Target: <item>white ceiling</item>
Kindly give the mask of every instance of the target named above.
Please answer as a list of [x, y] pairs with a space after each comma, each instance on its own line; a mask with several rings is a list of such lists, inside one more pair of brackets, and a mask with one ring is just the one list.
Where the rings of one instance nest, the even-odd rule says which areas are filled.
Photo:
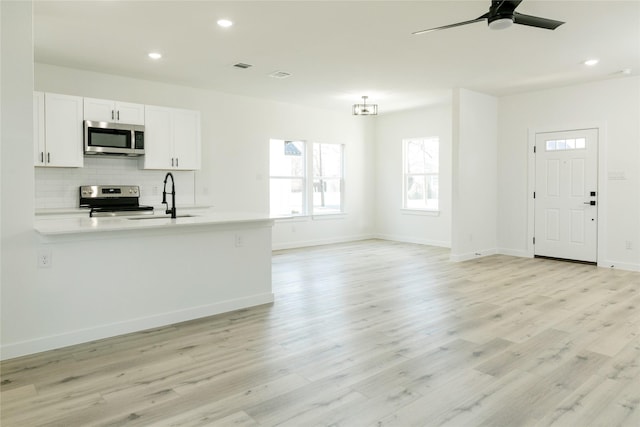
[[[490, 0], [456, 1], [237, 1], [34, 1], [35, 61], [44, 63], [198, 87], [280, 101], [348, 111], [362, 95], [369, 95], [369, 101], [378, 104], [381, 113], [438, 103], [447, 98], [450, 88], [462, 87], [497, 96], [608, 78], [624, 78], [623, 69], [631, 69], [634, 76], [640, 73], [640, 0], [612, 1], [556, 1], [524, 0], [516, 11], [567, 22], [554, 31], [517, 25], [502, 31], [490, 30], [484, 22], [421, 35], [411, 35], [414, 31], [476, 18], [488, 11]], [[227, 29], [217, 27], [216, 20], [230, 18], [235, 24]], [[581, 63], [592, 56], [601, 59], [597, 66], [589, 68]], [[276, 70], [293, 74], [284, 80], [268, 76]], [[146, 57], [149, 51], [160, 51], [164, 56], [158, 62]], [[252, 64], [251, 68], [244, 70], [232, 67], [237, 62]]]

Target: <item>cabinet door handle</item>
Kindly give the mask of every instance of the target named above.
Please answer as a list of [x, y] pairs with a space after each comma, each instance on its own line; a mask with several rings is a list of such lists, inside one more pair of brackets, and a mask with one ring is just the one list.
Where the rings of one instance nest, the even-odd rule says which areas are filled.
[[47, 155], [47, 163], [50, 163], [51, 162], [50, 157], [50, 152], [48, 152]]
[[179, 158], [176, 158], [176, 167], [179, 167]]
[[174, 167], [174, 158], [171, 158], [171, 167]]
[[120, 119], [119, 115], [119, 111], [117, 111], [117, 118], [118, 122]]
[[44, 163], [44, 152], [41, 152], [40, 155], [40, 162], [43, 163]]
[[111, 119], [114, 120], [114, 110], [112, 110], [111, 113]]

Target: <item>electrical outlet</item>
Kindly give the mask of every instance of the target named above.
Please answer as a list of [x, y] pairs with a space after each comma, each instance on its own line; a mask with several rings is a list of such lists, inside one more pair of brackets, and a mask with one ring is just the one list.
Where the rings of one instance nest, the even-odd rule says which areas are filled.
[[236, 234], [235, 237], [235, 246], [238, 247], [242, 247], [244, 243], [244, 239], [242, 235], [240, 234]]
[[50, 268], [52, 265], [52, 252], [49, 250], [43, 249], [38, 252], [37, 260], [37, 264], [39, 268]]

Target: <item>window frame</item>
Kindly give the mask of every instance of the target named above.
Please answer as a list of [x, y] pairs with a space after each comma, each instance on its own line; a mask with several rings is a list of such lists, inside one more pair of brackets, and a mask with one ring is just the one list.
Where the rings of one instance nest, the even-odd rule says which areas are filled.
[[[334, 215], [343, 215], [345, 211], [345, 145], [341, 143], [312, 142], [309, 170], [311, 171], [311, 176], [309, 180], [310, 189], [309, 204], [310, 212], [312, 216], [324, 217]], [[340, 210], [331, 212], [317, 212], [314, 197], [314, 188], [316, 180], [319, 180], [320, 182], [334, 180], [339, 180], [340, 196]], [[315, 154], [315, 149], [317, 145], [321, 151], [323, 145], [339, 146], [340, 160], [341, 163], [339, 169], [340, 173], [340, 177], [330, 176], [316, 175], [314, 166]]]
[[[301, 176], [291, 175], [271, 175], [271, 156], [269, 156], [269, 209], [270, 215], [278, 215], [296, 217], [303, 217], [308, 215], [308, 205], [307, 201], [308, 197], [308, 165], [307, 167], [308, 160], [307, 147], [308, 143], [306, 140], [294, 139], [293, 140], [272, 138], [269, 141], [269, 150], [271, 150], [271, 144], [273, 141], [282, 142], [297, 142], [302, 143], [304, 150], [302, 154], [303, 158], [302, 162], [303, 166]], [[302, 195], [301, 212], [297, 214], [293, 213], [281, 213], [273, 214], [271, 207], [271, 186], [272, 180], [300, 180], [301, 182]]]
[[[272, 141], [283, 142], [289, 142], [287, 141], [302, 143], [304, 148], [303, 157], [304, 155], [302, 176], [288, 175], [272, 175], [271, 154], [269, 158], [269, 211], [271, 216], [284, 216], [288, 219], [292, 219], [308, 217], [322, 219], [327, 219], [331, 217], [339, 217], [345, 215], [345, 204], [346, 200], [345, 193], [345, 167], [346, 163], [345, 159], [346, 145], [341, 143], [314, 142], [301, 139], [290, 139], [270, 138], [269, 143], [270, 151]], [[273, 213], [271, 203], [271, 185], [274, 180], [295, 180], [297, 179], [301, 180], [302, 193], [302, 200], [301, 213]], [[314, 201], [314, 185], [317, 180], [324, 181], [339, 180], [340, 196], [340, 211], [325, 212], [317, 211]], [[340, 147], [340, 177], [315, 175], [314, 164], [314, 156], [316, 147], [320, 148], [324, 145], [336, 145]]]
[[[401, 210], [406, 213], [419, 214], [424, 214], [428, 215], [433, 214], [437, 215], [440, 211], [440, 192], [438, 187], [438, 197], [436, 199], [437, 208], [429, 207], [410, 207], [408, 204], [408, 190], [407, 185], [409, 176], [424, 177], [436, 176], [438, 180], [438, 186], [440, 182], [440, 138], [437, 136], [430, 136], [428, 137], [423, 137], [403, 138], [401, 143], [402, 159], [402, 164], [401, 168], [402, 172], [401, 197]], [[414, 142], [417, 141], [436, 141], [438, 148], [438, 172], [429, 172], [413, 173], [408, 171], [408, 146], [410, 142]]]

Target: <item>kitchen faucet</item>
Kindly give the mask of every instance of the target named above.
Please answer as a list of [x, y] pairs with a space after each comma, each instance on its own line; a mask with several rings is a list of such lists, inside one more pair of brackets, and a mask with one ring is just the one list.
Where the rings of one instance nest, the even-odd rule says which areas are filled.
[[[175, 195], [175, 183], [174, 178], [171, 172], [168, 172], [165, 177], [164, 182], [162, 203], [167, 205], [166, 214], [171, 214], [171, 218], [176, 218]], [[171, 177], [172, 185], [172, 189], [171, 193], [172, 197], [172, 206], [170, 210], [168, 203], [166, 199], [166, 189], [167, 181], [169, 177]]]

